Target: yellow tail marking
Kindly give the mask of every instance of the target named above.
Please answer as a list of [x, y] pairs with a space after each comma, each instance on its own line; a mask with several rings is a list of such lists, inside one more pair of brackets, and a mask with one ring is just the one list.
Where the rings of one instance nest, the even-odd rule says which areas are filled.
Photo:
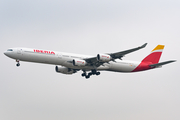
[[156, 50], [163, 50], [164, 49], [164, 45], [158, 45], [150, 52], [152, 52]]

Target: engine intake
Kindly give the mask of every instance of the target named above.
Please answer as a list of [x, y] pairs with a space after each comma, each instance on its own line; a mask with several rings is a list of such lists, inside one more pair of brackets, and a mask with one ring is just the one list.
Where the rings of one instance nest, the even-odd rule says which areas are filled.
[[112, 59], [110, 55], [104, 54], [98, 54], [97, 56], [97, 60], [103, 62], [108, 62]]

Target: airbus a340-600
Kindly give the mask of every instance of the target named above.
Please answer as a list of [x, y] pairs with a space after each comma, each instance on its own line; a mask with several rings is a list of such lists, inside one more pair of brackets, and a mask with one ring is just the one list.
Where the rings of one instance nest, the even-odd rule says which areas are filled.
[[4, 54], [9, 57], [16, 60], [17, 64], [15, 65], [20, 66], [20, 61], [34, 62], [39, 63], [51, 64], [56, 65], [55, 68], [56, 72], [62, 73], [65, 74], [71, 74], [75, 73], [80, 70], [82, 70], [83, 71], [82, 76], [86, 78], [88, 78], [92, 75], [100, 75], [100, 71], [104, 71], [125, 72], [134, 72], [147, 70], [157, 68], [162, 66], [163, 65], [173, 62], [176, 60], [172, 60], [158, 63], [165, 45], [158, 45], [153, 49], [149, 55], [145, 57], [142, 61], [139, 62], [122, 60], [121, 58], [125, 55], [143, 48], [148, 44], [146, 43], [142, 45], [142, 46], [127, 50], [119, 52], [114, 53], [102, 54], [97, 54], [97, 56], [92, 56], [76, 54], [69, 53], [59, 52], [48, 50], [37, 49], [23, 48], [11, 48], [7, 50]]

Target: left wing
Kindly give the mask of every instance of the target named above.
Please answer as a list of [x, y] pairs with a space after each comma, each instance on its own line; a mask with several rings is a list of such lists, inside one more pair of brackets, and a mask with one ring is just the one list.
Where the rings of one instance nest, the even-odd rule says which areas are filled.
[[[110, 56], [112, 60], [114, 60], [118, 58], [119, 59], [120, 59], [125, 55], [132, 52], [136, 51], [143, 48], [148, 44], [146, 43], [142, 45], [142, 46], [127, 50], [120, 52], [112, 53], [108, 54], [106, 54]], [[99, 61], [98, 62], [97, 57], [93, 57], [84, 59], [88, 64], [88, 65], [92, 65], [97, 67], [103, 64], [104, 63], [106, 62], [103, 62]]]
[[121, 59], [123, 56], [127, 54], [138, 50], [143, 48], [148, 44], [146, 43], [142, 45], [142, 46], [131, 49], [120, 52], [108, 54], [114, 59], [118, 59], [117, 58]]

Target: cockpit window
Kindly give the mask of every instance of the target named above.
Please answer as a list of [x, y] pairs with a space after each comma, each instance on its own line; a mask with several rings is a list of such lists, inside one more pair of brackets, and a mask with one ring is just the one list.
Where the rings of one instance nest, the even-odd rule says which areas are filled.
[[9, 49], [6, 51], [13, 51], [13, 49]]

